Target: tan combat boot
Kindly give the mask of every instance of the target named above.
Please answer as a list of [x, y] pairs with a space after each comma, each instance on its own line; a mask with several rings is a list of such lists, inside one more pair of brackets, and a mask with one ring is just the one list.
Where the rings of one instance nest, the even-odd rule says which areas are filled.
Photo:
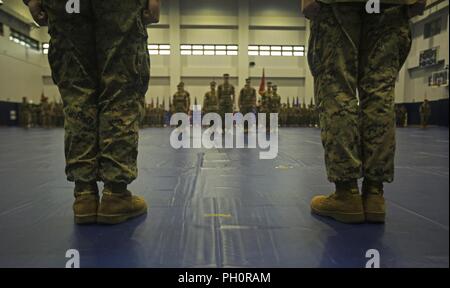
[[75, 193], [74, 191], [75, 201], [73, 207], [74, 215], [76, 224], [92, 224], [96, 223], [97, 219], [97, 214], [99, 199], [98, 192], [98, 188], [96, 183], [81, 183], [77, 182], [75, 185]]
[[383, 187], [383, 183], [378, 183], [365, 180], [363, 184], [363, 188], [362, 190], [363, 196], [362, 196], [365, 215], [366, 221], [374, 223], [385, 223], [386, 212], [384, 194]]
[[336, 192], [329, 196], [317, 196], [313, 198], [311, 205], [312, 213], [322, 216], [330, 217], [340, 222], [347, 223], [361, 223], [365, 221], [365, 218], [361, 196], [358, 187], [356, 180], [351, 182], [336, 183]]
[[132, 195], [126, 188], [126, 185], [116, 184], [106, 184], [105, 187], [99, 208], [97, 218], [97, 222], [101, 224], [119, 224], [131, 219], [147, 213], [147, 205], [145, 201], [142, 197]]

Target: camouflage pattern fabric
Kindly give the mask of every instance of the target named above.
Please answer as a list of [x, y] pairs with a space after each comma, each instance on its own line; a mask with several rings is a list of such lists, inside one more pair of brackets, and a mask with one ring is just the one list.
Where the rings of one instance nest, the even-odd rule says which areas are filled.
[[400, 106], [396, 106], [395, 110], [396, 116], [397, 126], [400, 127], [405, 127], [407, 118], [407, 110], [405, 106], [403, 105], [398, 105]]
[[205, 113], [218, 113], [219, 110], [219, 106], [217, 93], [215, 90], [214, 92], [210, 91], [206, 93], [204, 99], [204, 103], [203, 108]]
[[46, 101], [41, 102], [40, 108], [41, 110], [40, 116], [41, 118], [41, 123], [44, 128], [49, 128], [51, 125], [51, 115], [50, 106], [48, 102]]
[[266, 91], [261, 97], [261, 111], [265, 113], [269, 113], [270, 111], [270, 100], [273, 94], [271, 91]]
[[66, 173], [69, 181], [90, 182], [100, 180], [106, 182], [131, 183], [137, 176], [138, 130], [141, 119], [144, 115], [145, 95], [148, 88], [150, 63], [147, 48], [147, 31], [142, 20], [142, 12], [147, 2], [146, 0], [125, 1], [121, 0], [98, 1], [88, 0], [80, 0], [81, 14], [68, 14], [65, 9], [66, 1], [54, 0], [43, 0], [43, 6], [49, 17], [50, 48], [48, 56], [54, 81], [58, 86], [63, 99], [65, 119], [65, 139]]
[[[321, 10], [317, 18], [312, 20], [311, 35], [308, 59], [314, 79], [316, 101], [320, 114], [320, 122], [328, 177], [331, 182], [344, 181], [364, 177], [369, 180], [380, 182], [393, 182], [394, 176], [395, 130], [394, 87], [397, 76], [410, 50], [411, 38], [406, 6], [384, 6], [381, 14], [367, 14], [363, 4], [351, 3], [349, 4], [321, 4]], [[357, 96], [358, 89], [359, 102]]]
[[273, 94], [270, 98], [269, 102], [270, 112], [273, 113], [280, 113], [281, 105], [281, 99], [280, 95], [275, 92], [273, 92]]
[[255, 89], [251, 87], [245, 87], [240, 91], [239, 104], [240, 111], [244, 116], [249, 113], [254, 113], [256, 109], [256, 102], [257, 100], [256, 89]]
[[20, 126], [22, 127], [29, 128], [31, 125], [32, 112], [32, 108], [31, 106], [25, 98], [22, 103], [21, 103], [19, 112], [20, 122]]
[[235, 90], [234, 86], [230, 84], [226, 85], [225, 84], [221, 84], [218, 88], [218, 92], [219, 108], [220, 113], [219, 113], [222, 117], [224, 123], [225, 121], [225, 114], [228, 113], [233, 113], [233, 98], [235, 94]]
[[287, 120], [288, 114], [287, 114], [288, 109], [286, 105], [287, 104], [282, 104], [282, 108], [281, 106], [280, 111], [279, 119], [280, 117], [280, 122], [279, 122], [281, 127], [286, 127], [288, 124]]
[[174, 94], [173, 98], [173, 102], [174, 112], [177, 113], [188, 113], [189, 111], [189, 94], [186, 92], [178, 92]]
[[424, 127], [428, 126], [428, 124], [431, 114], [431, 107], [429, 103], [427, 102], [423, 102], [420, 107], [420, 111], [421, 125]]

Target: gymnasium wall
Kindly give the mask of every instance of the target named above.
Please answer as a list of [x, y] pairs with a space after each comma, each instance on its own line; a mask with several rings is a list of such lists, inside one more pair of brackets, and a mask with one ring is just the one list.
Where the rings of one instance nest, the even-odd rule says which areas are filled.
[[[168, 108], [169, 98], [176, 92], [176, 85], [181, 81], [186, 82], [186, 88], [192, 94], [192, 103], [196, 97], [200, 104], [211, 80], [216, 80], [220, 85], [222, 73], [231, 73], [238, 92], [243, 85], [246, 78], [250, 76], [253, 80], [253, 86], [257, 87], [264, 68], [267, 79], [277, 83], [283, 100], [297, 98], [309, 104], [313, 96], [313, 80], [305, 57], [255, 56], [248, 56], [248, 45], [304, 45], [307, 50], [309, 34], [309, 23], [300, 13], [300, 1], [286, 0], [233, 0], [229, 1], [209, 0], [169, 0], [163, 1], [161, 22], [149, 28], [149, 44], [171, 44], [171, 56], [151, 55], [151, 75], [150, 88], [146, 96], [147, 103], [159, 98], [161, 104], [164, 99]], [[46, 28], [38, 29], [31, 25], [28, 13], [21, 0], [8, 0], [2, 7], [3, 12], [11, 16], [15, 21], [0, 19], [3, 24], [3, 35], [0, 35], [0, 101], [19, 102], [23, 96], [34, 102], [38, 102], [42, 92], [52, 100], [59, 101], [60, 97], [57, 87], [53, 84], [47, 58], [41, 51], [35, 51], [15, 43], [9, 39], [11, 25], [16, 30], [25, 31], [33, 38], [45, 44], [50, 40]], [[431, 88], [427, 86], [428, 77], [433, 72], [441, 70], [448, 64], [448, 1], [432, 0], [433, 6], [427, 10], [423, 17], [417, 17], [412, 21], [413, 43], [410, 55], [399, 76], [396, 88], [396, 103], [421, 103], [426, 95], [429, 100], [438, 101], [448, 98], [448, 87], [440, 88]], [[220, 44], [239, 45], [239, 56], [180, 56], [180, 44]], [[419, 68], [418, 61], [420, 52], [431, 47], [439, 47], [439, 65], [428, 68]], [[442, 32], [430, 38], [424, 38], [424, 24], [435, 19], [442, 19]], [[255, 66], [249, 67], [249, 62], [254, 62]]]

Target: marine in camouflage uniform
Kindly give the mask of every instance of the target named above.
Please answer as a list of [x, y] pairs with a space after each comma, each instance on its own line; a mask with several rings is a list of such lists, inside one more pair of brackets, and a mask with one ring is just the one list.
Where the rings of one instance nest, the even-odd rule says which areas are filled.
[[401, 115], [401, 119], [402, 127], [404, 127], [408, 125], [407, 120], [408, 122], [408, 113], [407, 109], [405, 105], [403, 105], [400, 107]]
[[308, 109], [306, 105], [305, 98], [300, 109], [300, 113], [301, 117], [300, 124], [302, 127], [308, 127], [309, 125], [309, 113]]
[[57, 124], [56, 122], [57, 127], [64, 127], [64, 118], [63, 103], [59, 102], [57, 103], [56, 104], [56, 112]]
[[283, 127], [287, 127], [288, 122], [288, 111], [287, 104], [285, 103], [283, 103], [281, 108], [280, 111], [280, 126]]
[[23, 97], [22, 100], [22, 102], [20, 108], [20, 126], [24, 128], [29, 128], [31, 127], [32, 115], [31, 106], [28, 102], [27, 97]]
[[48, 98], [42, 96], [40, 106], [40, 112], [41, 126], [45, 128], [49, 128], [51, 124], [51, 108], [49, 103], [48, 102]]
[[273, 95], [273, 87], [272, 82], [268, 82], [267, 85], [267, 90], [262, 94], [261, 99], [261, 109], [260, 113], [265, 113], [266, 115], [266, 129], [268, 129], [270, 125], [270, 119], [271, 103], [271, 99]]
[[396, 107], [396, 114], [397, 126], [401, 128], [404, 128], [406, 124], [407, 116], [407, 112], [406, 107], [402, 104], [401, 104]]
[[419, 111], [420, 112], [421, 124], [422, 128], [427, 128], [431, 114], [431, 107], [428, 100], [426, 98], [423, 103], [421, 105]]
[[267, 85], [267, 91], [265, 91], [261, 97], [261, 113], [269, 113], [270, 111], [270, 100], [273, 94], [273, 89], [272, 82], [268, 82]]
[[[383, 182], [392, 182], [394, 177], [395, 129], [394, 88], [397, 75], [404, 63], [411, 47], [411, 38], [407, 5], [410, 0], [381, 0], [381, 13], [370, 14], [365, 11], [366, 0], [349, 0], [345, 1], [333, 0], [323, 0], [314, 4], [320, 8], [319, 12], [311, 20], [311, 35], [308, 52], [308, 60], [314, 79], [315, 92], [319, 110], [328, 179], [336, 184], [336, 193], [328, 197], [320, 196], [313, 199], [312, 204], [313, 212], [344, 222], [361, 222], [366, 219], [372, 222], [384, 222], [385, 214], [383, 192]], [[364, 177], [363, 193], [364, 205], [358, 189], [357, 179]], [[361, 101], [358, 106], [357, 90]]]
[[314, 113], [315, 107], [313, 103], [313, 100], [311, 99], [310, 105], [309, 103], [307, 110], [308, 118], [308, 125], [309, 127], [313, 127], [315, 126]]
[[[47, 22], [51, 38], [48, 57], [52, 71], [52, 76], [63, 98], [65, 121], [65, 139], [66, 173], [69, 181], [75, 181], [75, 198], [74, 209], [76, 222], [80, 224], [98, 222], [110, 224], [116, 224], [146, 212], [147, 208], [144, 199], [132, 195], [126, 188], [137, 176], [138, 133], [140, 121], [144, 114], [145, 94], [148, 88], [150, 67], [149, 56], [147, 48], [147, 31], [145, 23], [150, 13], [152, 21], [159, 18], [159, 1], [147, 0], [124, 1], [120, 0], [99, 1], [89, 0], [80, 0], [80, 13], [67, 13], [65, 0], [25, 0], [34, 19], [39, 22]], [[105, 182], [102, 201], [98, 204], [97, 180]]]
[[31, 115], [31, 127], [36, 127], [40, 125], [40, 106], [37, 104], [32, 104], [30, 105]]
[[[244, 116], [247, 114], [251, 113], [255, 114], [257, 110], [257, 94], [256, 89], [254, 89], [251, 85], [251, 80], [249, 77], [246, 81], [245, 88], [241, 89], [239, 97], [238, 102], [239, 109], [241, 114]], [[248, 124], [249, 123], [245, 122], [244, 127], [245, 132], [248, 132]]]
[[293, 109], [290, 102], [289, 103], [289, 99], [288, 98], [287, 105], [287, 110], [286, 115], [287, 113], [287, 127], [291, 127], [293, 124]]
[[164, 123], [164, 119], [165, 103], [164, 103], [159, 106], [157, 116], [158, 114], [157, 119], [158, 127], [163, 127]]
[[51, 126], [52, 127], [57, 127], [57, 106], [56, 102], [52, 102], [50, 105], [50, 114], [51, 122], [50, 120]]
[[206, 93], [205, 93], [203, 105], [203, 111], [205, 114], [210, 113], [218, 113], [219, 111], [219, 106], [218, 97], [216, 89], [216, 85], [217, 85], [215, 81], [210, 82], [210, 91]]
[[[277, 85], [273, 85], [273, 90], [272, 95], [269, 99], [269, 105], [270, 113], [274, 113], [278, 114], [277, 118], [278, 117], [280, 116], [281, 106], [281, 96], [277, 93], [278, 89]], [[269, 122], [270, 124], [270, 115], [268, 115]], [[271, 127], [271, 129], [274, 129], [278, 127], [276, 127]]]
[[183, 82], [182, 82], [177, 86], [178, 90], [173, 96], [173, 102], [172, 100], [173, 105], [174, 113], [184, 113], [188, 114], [190, 109], [190, 94], [186, 91], [184, 90], [184, 86], [185, 87]]
[[235, 100], [235, 89], [233, 85], [229, 82], [230, 76], [229, 74], [225, 74], [223, 75], [224, 83], [220, 85], [219, 84], [218, 91], [219, 109], [219, 113], [222, 118], [223, 127], [225, 124], [225, 114], [228, 113], [233, 113], [234, 106]]
[[245, 88], [241, 89], [239, 97], [238, 102], [240, 113], [244, 115], [244, 116], [249, 113], [254, 113], [256, 112], [257, 98], [257, 94], [256, 89], [254, 89], [251, 85], [251, 79], [246, 79], [246, 83]]
[[297, 106], [294, 108], [295, 114], [295, 118], [296, 122], [295, 123], [297, 127], [302, 127], [303, 125], [303, 117], [302, 110], [301, 106]]
[[158, 121], [159, 105], [160, 105], [159, 102], [159, 97], [157, 97], [157, 100], [155, 105], [152, 110], [152, 119], [153, 127], [158, 127]]
[[149, 127], [151, 122], [151, 118], [150, 120], [151, 114], [151, 104], [146, 104], [145, 107], [145, 114], [143, 122], [141, 127]]
[[277, 85], [273, 85], [273, 93], [269, 100], [270, 113], [280, 113], [281, 105], [281, 97], [278, 93], [278, 87]]
[[152, 108], [151, 116], [152, 122], [152, 127], [157, 127], [158, 125], [158, 104], [156, 104], [155, 107]]

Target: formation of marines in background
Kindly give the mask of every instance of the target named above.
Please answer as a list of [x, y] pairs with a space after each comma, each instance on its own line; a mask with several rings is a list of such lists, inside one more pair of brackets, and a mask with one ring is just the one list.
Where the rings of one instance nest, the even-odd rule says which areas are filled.
[[[278, 93], [278, 87], [269, 81], [267, 91], [261, 94], [261, 98], [258, 102], [257, 90], [251, 86], [251, 79], [246, 79], [245, 87], [240, 90], [236, 106], [235, 87], [229, 82], [230, 74], [224, 74], [224, 83], [218, 86], [214, 80], [210, 84], [210, 90], [205, 93], [202, 108], [202, 114], [213, 113], [217, 113], [223, 117], [227, 113], [241, 113], [245, 115], [249, 113], [279, 113], [279, 123], [281, 127], [318, 127], [318, 112], [312, 101], [307, 107], [305, 100], [300, 104], [299, 98], [292, 98], [292, 105], [288, 97], [286, 104], [281, 102], [281, 97]], [[165, 127], [169, 125], [171, 115], [175, 113], [185, 113], [191, 115], [192, 111], [190, 93], [185, 90], [185, 85], [182, 81], [178, 86], [178, 90], [169, 101], [168, 110], [164, 101], [160, 106], [158, 97], [156, 102], [152, 99], [151, 103], [146, 106], [146, 115], [141, 127]], [[197, 98], [195, 98], [195, 104], [197, 104]]]
[[43, 95], [41, 97], [40, 103], [34, 104], [35, 103], [30, 103], [26, 97], [23, 97], [19, 112], [19, 122], [20, 126], [25, 128], [42, 127], [46, 128], [59, 127], [64, 127], [64, 120], [63, 103], [54, 101], [50, 102], [49, 103], [49, 99]]
[[427, 128], [431, 114], [431, 107], [428, 100], [426, 98], [425, 100], [420, 107], [420, 111], [421, 123], [422, 128]]
[[[420, 124], [422, 128], [427, 128], [429, 124], [429, 122], [431, 115], [431, 107], [428, 99], [425, 99], [422, 103], [419, 108], [420, 120]], [[405, 105], [403, 104], [399, 104], [395, 106], [396, 121], [397, 127], [403, 128], [408, 126], [408, 111]]]
[[[318, 127], [318, 112], [317, 112], [314, 104], [307, 105], [304, 103], [299, 105], [299, 101], [294, 99], [293, 102], [281, 103], [271, 112], [266, 112], [267, 108], [261, 105], [244, 106], [246, 104], [241, 104], [240, 110], [231, 113], [241, 113], [245, 115], [248, 113], [279, 113], [279, 127]], [[170, 121], [170, 117], [175, 113], [185, 113], [192, 116], [192, 110], [190, 109], [186, 111], [179, 111], [171, 100], [169, 104], [169, 109], [165, 108], [165, 104], [155, 105], [153, 100], [146, 108], [146, 115], [142, 124], [142, 128], [149, 127], [167, 127]], [[217, 101], [216, 96], [209, 96], [204, 98], [204, 104], [202, 107], [202, 114], [213, 113], [217, 113], [221, 115]], [[206, 93], [211, 95], [211, 92]]]
[[[279, 127], [319, 127], [319, 116], [317, 108], [312, 99], [308, 106], [304, 100], [301, 104], [299, 98], [292, 97], [292, 102], [288, 96], [286, 103], [282, 103], [281, 98], [277, 91], [277, 86], [268, 81], [268, 88], [259, 101], [256, 89], [251, 86], [251, 80], [247, 78], [245, 87], [241, 89], [238, 100], [238, 104], [239, 112], [245, 115], [248, 113], [279, 113]], [[39, 103], [30, 103], [26, 96], [22, 100], [19, 112], [19, 126], [26, 128], [41, 127], [45, 128], [60, 127], [64, 127], [64, 120], [63, 103], [55, 101], [49, 101], [49, 98], [42, 95]], [[175, 113], [181, 112], [191, 114], [190, 99], [190, 94], [184, 88], [184, 82], [179, 85], [179, 89], [169, 101], [168, 108], [165, 101], [160, 102], [159, 98], [152, 99], [150, 103], [146, 105], [146, 111], [145, 116], [141, 124], [141, 128], [152, 127], [165, 127], [169, 126], [171, 116]], [[210, 82], [210, 90], [205, 94], [202, 109], [204, 114], [209, 113], [220, 113], [220, 109], [216, 81]], [[401, 128], [408, 126], [408, 112], [405, 104], [398, 104], [395, 109], [397, 126]], [[421, 126], [426, 129], [429, 124], [429, 120], [431, 116], [431, 109], [428, 99], [421, 104], [419, 111], [421, 120]]]

